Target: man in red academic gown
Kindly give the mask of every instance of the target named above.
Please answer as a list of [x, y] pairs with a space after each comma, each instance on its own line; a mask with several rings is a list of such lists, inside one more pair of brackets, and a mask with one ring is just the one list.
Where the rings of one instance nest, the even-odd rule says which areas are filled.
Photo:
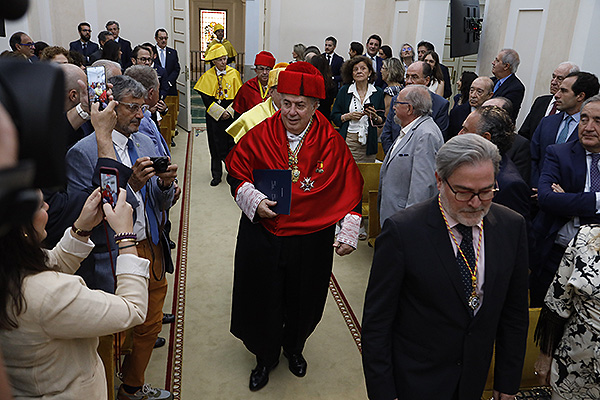
[[237, 94], [232, 106], [236, 114], [235, 118], [262, 102], [268, 97], [267, 93], [268, 91], [267, 87], [270, 70], [275, 66], [275, 58], [270, 52], [262, 51], [255, 56], [254, 68], [257, 76], [244, 83]]
[[[227, 158], [228, 179], [236, 202], [242, 210], [236, 249], [232, 310], [231, 330], [257, 358], [257, 366], [251, 373], [249, 387], [253, 392], [267, 385], [270, 371], [278, 364], [282, 348], [291, 372], [300, 377], [306, 375], [307, 363], [302, 354], [306, 340], [315, 329], [322, 316], [332, 269], [333, 251], [340, 255], [350, 254], [357, 247], [363, 181], [359, 171], [345, 142], [321, 113], [317, 111], [319, 100], [325, 98], [324, 80], [317, 69], [305, 61], [292, 64], [279, 74], [278, 90], [282, 98], [280, 110], [248, 132], [236, 145]], [[292, 170], [291, 210], [289, 215], [277, 214], [270, 208], [277, 205], [254, 187], [253, 171], [258, 169]], [[343, 219], [342, 229], [335, 239], [335, 223]]]

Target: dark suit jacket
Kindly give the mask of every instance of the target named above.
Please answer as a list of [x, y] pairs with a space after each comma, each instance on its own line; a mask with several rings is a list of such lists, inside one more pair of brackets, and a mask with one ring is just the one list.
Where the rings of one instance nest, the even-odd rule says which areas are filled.
[[70, 43], [69, 50], [72, 51], [76, 51], [80, 53], [85, 57], [86, 61], [86, 65], [90, 65], [94, 62], [89, 58], [92, 54], [99, 50], [99, 45], [91, 41], [89, 41], [84, 52], [81, 40], [77, 40]]
[[543, 95], [536, 98], [534, 102], [519, 131], [519, 133], [529, 139], [531, 139], [533, 134], [534, 133], [542, 118], [544, 118], [546, 110], [548, 107], [554, 95]]
[[451, 98], [452, 92], [451, 81], [448, 67], [440, 63], [440, 68], [441, 68], [444, 79], [445, 84], [443, 97], [447, 99]]
[[[344, 62], [344, 59], [340, 56], [333, 52], [332, 59], [330, 66], [332, 74], [334, 80], [338, 85], [340, 84], [342, 80], [341, 75], [341, 67]], [[326, 60], [328, 58], [327, 57], [326, 53], [322, 53]]]
[[[178, 58], [178, 54], [176, 50], [170, 47], [166, 47], [166, 55], [165, 59], [166, 65], [164, 69], [166, 70], [167, 79], [166, 79], [168, 87], [166, 88], [161, 88], [161, 92], [166, 91], [168, 95], [177, 95], [177, 89], [176, 82], [179, 75], [181, 69]], [[155, 66], [161, 66], [160, 58], [158, 55], [154, 61]], [[160, 50], [157, 46], [157, 52]]]
[[[580, 142], [576, 140], [569, 142], [547, 146], [546, 158], [542, 168], [538, 186], [538, 199], [540, 210], [536, 216], [533, 225], [534, 236], [536, 241], [535, 245], [539, 252], [540, 266], [547, 257], [559, 231], [572, 217], [578, 216], [582, 225], [586, 223], [600, 223], [600, 218], [596, 213], [596, 205], [595, 192], [584, 192], [587, 172], [586, 153]], [[558, 183], [563, 189], [565, 193], [555, 193], [551, 187], [553, 183]]]
[[[448, 135], [449, 119], [448, 113], [449, 105], [449, 101], [430, 91], [430, 95], [432, 100], [432, 117], [442, 133], [445, 141], [448, 141], [447, 133]], [[387, 153], [393, 144], [401, 129], [400, 125], [396, 124], [394, 120], [395, 113], [392, 106], [390, 107], [380, 138], [384, 152]]]
[[132, 53], [132, 51], [131, 42], [121, 37], [118, 38], [118, 43], [120, 44], [122, 53], [121, 58], [121, 64], [123, 71], [127, 68], [132, 65], [131, 59]]
[[496, 353], [494, 387], [501, 392], [512, 394], [518, 392], [524, 357], [528, 324], [527, 251], [525, 223], [522, 217], [513, 211], [493, 203], [484, 221], [485, 276], [483, 304], [473, 318], [464, 295], [464, 290], [451, 241], [438, 206], [438, 201], [435, 197], [397, 213], [386, 221], [376, 242], [374, 258], [365, 299], [362, 334], [362, 356], [368, 394], [371, 400], [410, 399], [451, 399], [457, 390], [460, 399], [480, 399], [485, 384], [495, 341]]
[[512, 160], [521, 176], [526, 183], [529, 184], [531, 175], [531, 164], [530, 141], [519, 134], [515, 134], [514, 142], [511, 147], [505, 154]]
[[[530, 149], [531, 153], [531, 187], [538, 187], [538, 183], [545, 158], [547, 146], [555, 144], [560, 125], [565, 114], [562, 112], [557, 114], [551, 115], [543, 118], [535, 131], [531, 140], [531, 145]], [[578, 135], [576, 131], [571, 134], [567, 140], [567, 142], [578, 140]]]
[[455, 107], [450, 111], [449, 118], [448, 139], [453, 137], [457, 135], [460, 131], [462, 129], [462, 125], [464, 121], [471, 112], [471, 107], [469, 103], [465, 103]]
[[[386, 85], [384, 81], [383, 80], [381, 73], [381, 69], [383, 60], [378, 56], [376, 56], [375, 59], [375, 65], [373, 65], [374, 68], [377, 75], [376, 79], [374, 83], [375, 86], [383, 89]], [[370, 59], [370, 58], [367, 53], [363, 54]]]
[[522, 215], [529, 225], [530, 219], [530, 202], [531, 190], [528, 183], [523, 179], [513, 161], [505, 154], [502, 158], [499, 171], [496, 177], [499, 190], [493, 200], [494, 203], [503, 205]]
[[[516, 121], [524, 96], [525, 88], [521, 81], [512, 73], [500, 86], [494, 93], [492, 97], [505, 97], [512, 101], [513, 107], [513, 115], [511, 115], [514, 121]], [[499, 80], [495, 77], [492, 77], [494, 84]]]

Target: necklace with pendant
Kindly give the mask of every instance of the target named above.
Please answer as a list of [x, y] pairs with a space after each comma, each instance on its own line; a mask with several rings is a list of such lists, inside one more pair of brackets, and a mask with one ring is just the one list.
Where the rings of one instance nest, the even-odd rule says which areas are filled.
[[438, 204], [447, 228], [456, 246], [464, 261], [467, 266], [471, 276], [472, 287], [472, 291], [470, 296], [468, 300], [468, 304], [470, 308], [474, 311], [480, 306], [481, 302], [481, 297], [476, 293], [477, 283], [477, 274], [478, 270], [477, 266], [479, 259], [481, 247], [483, 231], [483, 221], [479, 233], [479, 237], [476, 257], [475, 264], [472, 268], [469, 264], [461, 248], [460, 247], [456, 238], [450, 227], [443, 208], [441, 202], [439, 195], [438, 196]]
[[288, 162], [289, 168], [292, 172], [292, 182], [294, 183], [298, 182], [301, 173], [298, 167], [298, 154], [300, 150], [307, 135], [307, 133], [310, 129], [312, 125], [313, 121], [312, 117], [304, 131], [301, 133], [302, 137], [300, 141], [296, 147], [294, 151], [292, 151], [290, 145], [289, 140], [287, 140], [288, 158]]

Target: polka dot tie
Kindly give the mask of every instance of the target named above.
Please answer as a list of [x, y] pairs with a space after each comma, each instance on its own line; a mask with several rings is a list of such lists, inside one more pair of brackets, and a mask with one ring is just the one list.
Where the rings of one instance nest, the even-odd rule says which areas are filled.
[[[459, 224], [455, 227], [462, 236], [462, 240], [460, 244], [460, 248], [470, 266], [474, 269], [476, 264], [475, 252], [473, 246], [472, 231], [472, 227]], [[471, 273], [460, 251], [457, 251], [457, 261], [464, 287], [466, 299], [469, 300], [473, 290]]]
[[600, 159], [600, 153], [591, 153], [592, 161], [590, 167], [590, 192], [600, 192], [600, 169], [599, 171], [598, 166]]

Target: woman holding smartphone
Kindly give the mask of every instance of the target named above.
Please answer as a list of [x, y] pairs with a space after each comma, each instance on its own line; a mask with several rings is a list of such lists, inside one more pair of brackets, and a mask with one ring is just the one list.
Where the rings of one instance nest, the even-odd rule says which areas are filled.
[[349, 148], [356, 162], [374, 162], [378, 148], [377, 139], [377, 127], [383, 125], [385, 108], [383, 91], [373, 85], [376, 76], [371, 60], [364, 56], [357, 56], [343, 63], [341, 71], [342, 78], [345, 84], [339, 91], [332, 109], [331, 118], [334, 124], [339, 127], [340, 134], [345, 138]]
[[[43, 200], [40, 192], [40, 205], [30, 221], [14, 228], [0, 239], [0, 339], [6, 369], [13, 388], [13, 396], [22, 399], [107, 399], [107, 386], [103, 364], [97, 353], [98, 337], [122, 331], [142, 323], [146, 318], [148, 291], [149, 261], [138, 257], [133, 229], [132, 208], [126, 201], [126, 192], [121, 188], [114, 210], [108, 203], [102, 205], [99, 187], [89, 196], [73, 226], [67, 229], [57, 246], [51, 250], [42, 250], [41, 243], [46, 235], [47, 212], [48, 206]], [[117, 282], [116, 295], [88, 289], [81, 277], [73, 275], [94, 247], [89, 237], [91, 231], [104, 217], [115, 233], [120, 252], [115, 267]]]

